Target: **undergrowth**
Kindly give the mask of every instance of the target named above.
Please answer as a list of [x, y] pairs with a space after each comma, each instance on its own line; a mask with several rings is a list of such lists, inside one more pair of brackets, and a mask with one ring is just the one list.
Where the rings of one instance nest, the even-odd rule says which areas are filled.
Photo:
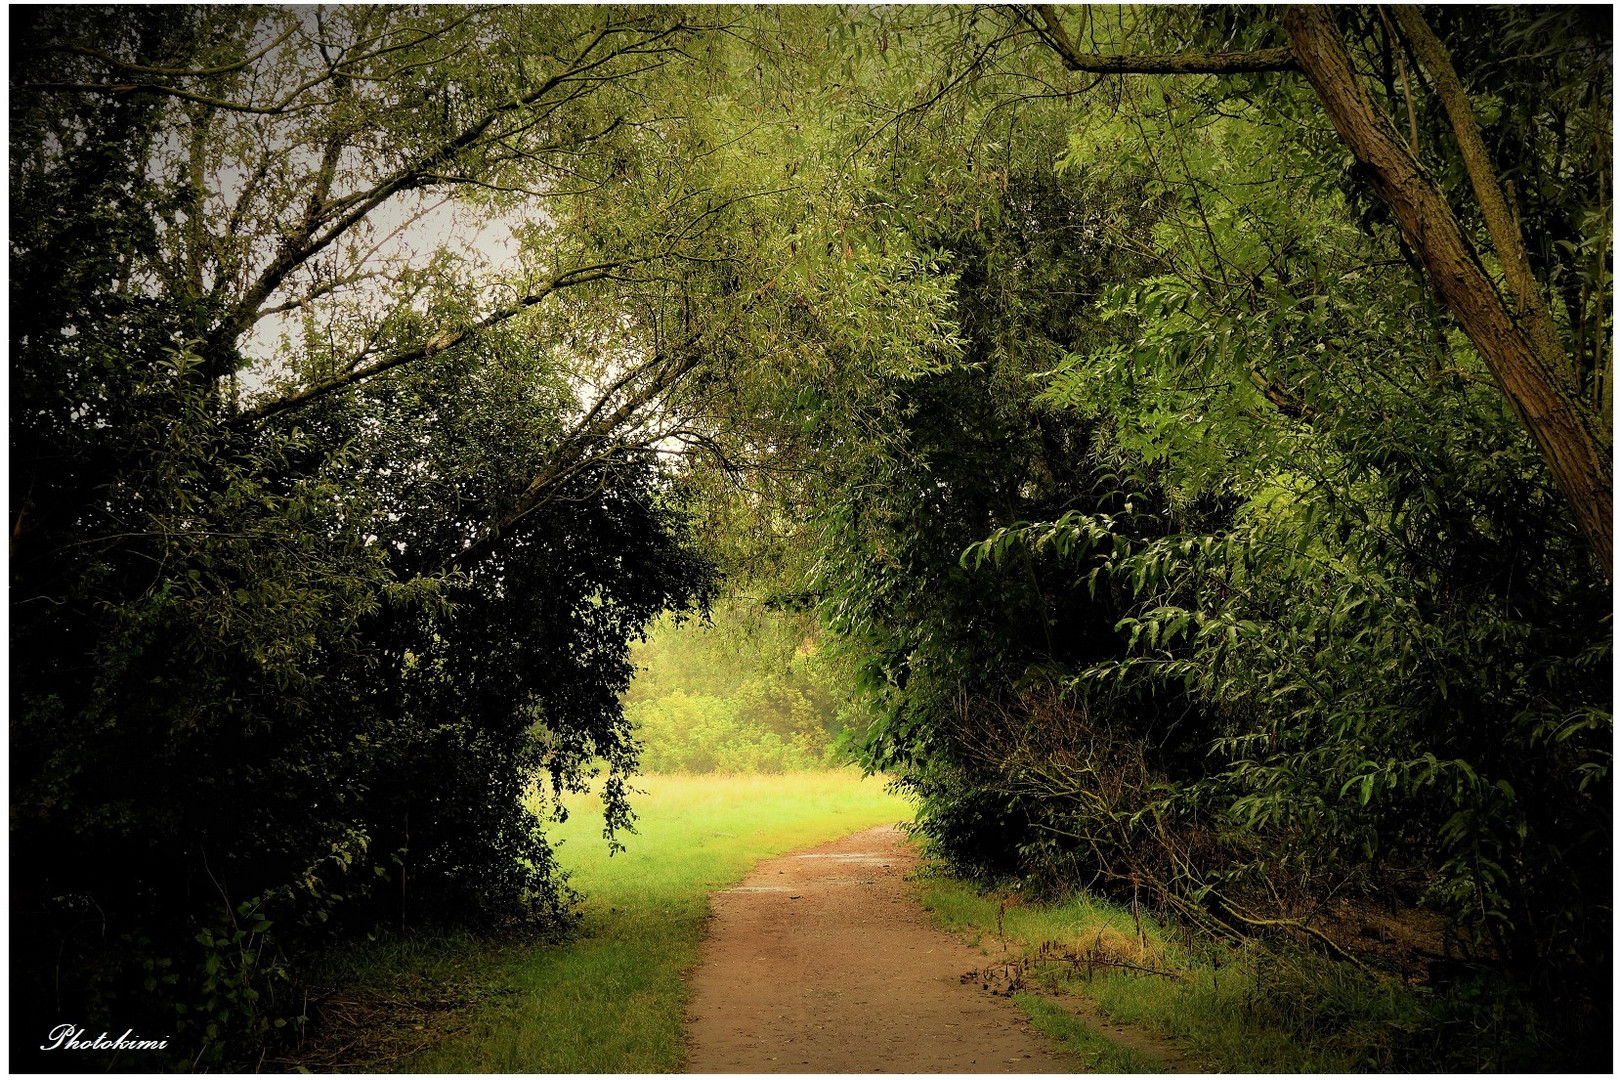
[[300, 1040], [269, 1065], [313, 1071], [397, 1071], [414, 1056], [466, 1030], [475, 1014], [502, 1006], [516, 991], [511, 977], [523, 958], [533, 950], [558, 946], [567, 939], [562, 933], [476, 934], [462, 931], [379, 934], [374, 940], [346, 945], [323, 954], [309, 973]]
[[1087, 1072], [1103, 1074], [1150, 1073], [1161, 1071], [1152, 1059], [1104, 1034], [1087, 1022], [1048, 998], [1034, 993], [1017, 993], [1012, 999], [1031, 1019], [1037, 1028], [1060, 1043], [1064, 1049], [1080, 1058]]

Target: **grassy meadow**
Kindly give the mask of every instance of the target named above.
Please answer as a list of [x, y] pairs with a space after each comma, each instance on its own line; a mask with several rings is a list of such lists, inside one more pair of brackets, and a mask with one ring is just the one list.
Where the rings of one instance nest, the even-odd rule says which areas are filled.
[[627, 849], [609, 857], [595, 800], [584, 796], [572, 803], [569, 822], [551, 828], [575, 887], [585, 894], [582, 927], [559, 945], [483, 946], [468, 940], [461, 947], [484, 951], [471, 958], [442, 955], [403, 958], [419, 965], [423, 978], [444, 977], [448, 965], [484, 980], [458, 1018], [427, 1046], [389, 1065], [404, 1072], [667, 1072], [680, 1070], [683, 1056], [684, 972], [694, 963], [712, 892], [736, 883], [759, 859], [830, 840], [871, 826], [910, 818], [910, 805], [885, 791], [883, 781], [841, 770], [777, 775], [644, 776], [636, 780], [637, 833], [621, 837]]

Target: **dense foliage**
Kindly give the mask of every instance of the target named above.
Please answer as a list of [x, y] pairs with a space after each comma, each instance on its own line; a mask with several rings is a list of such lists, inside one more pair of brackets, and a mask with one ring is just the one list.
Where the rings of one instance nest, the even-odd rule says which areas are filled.
[[[1612, 47], [1608, 25], [1575, 9], [827, 9], [32, 7], [14, 15], [11, 85], [12, 987], [20, 1031], [78, 1016], [175, 1034], [187, 1064], [243, 1064], [277, 1022], [300, 1018], [299, 964], [321, 945], [391, 925], [556, 923], [570, 905], [528, 796], [577, 786], [602, 763], [609, 827], [629, 822], [623, 779], [638, 763], [663, 768], [797, 767], [839, 726], [862, 732], [862, 757], [922, 797], [921, 830], [960, 871], [1146, 899], [1217, 936], [1272, 934], [1348, 956], [1333, 922], [1375, 903], [1443, 924], [1431, 977], [1492, 974], [1481, 1008], [1540, 1010], [1541, 1042], [1579, 1061], [1606, 1040], [1611, 937]], [[787, 657], [808, 616], [820, 618], [815, 676], [796, 660], [628, 700], [632, 642], [663, 612], [705, 610], [727, 572], [783, 613], [735, 652]], [[848, 673], [865, 713], [839, 712], [827, 672]]]
[[[12, 852], [15, 1026], [31, 1032], [108, 1017], [186, 1048], [175, 1064], [239, 1063], [269, 1029], [304, 1017], [297, 965], [316, 945], [384, 925], [558, 923], [571, 902], [526, 797], [541, 777], [558, 790], [581, 785], [595, 760], [609, 765], [609, 821], [626, 817], [621, 781], [636, 753], [617, 699], [631, 676], [627, 645], [657, 613], [706, 603], [713, 572], [694, 544], [665, 464], [618, 429], [616, 446], [579, 453], [582, 371], [569, 354], [606, 322], [632, 351], [635, 313], [605, 294], [572, 321], [489, 332], [258, 421], [237, 403], [236, 382], [207, 375], [242, 339], [220, 320], [233, 286], [220, 246], [242, 240], [254, 188], [236, 189], [237, 218], [181, 255], [197, 273], [166, 277], [175, 235], [208, 227], [198, 201], [216, 197], [157, 170], [173, 125], [206, 139], [205, 119], [176, 117], [164, 97], [15, 93], [12, 113]], [[149, 67], [199, 65], [274, 29], [308, 33], [294, 15], [173, 9], [123, 9], [94, 38]], [[408, 303], [363, 331], [310, 319], [304, 341], [287, 340], [280, 379], [293, 395], [346, 363], [341, 350], [405, 347], [425, 316], [461, 321], [454, 282], [419, 305], [428, 284], [395, 278]], [[45, 82], [101, 15], [44, 8], [23, 17], [16, 83]], [[298, 165], [272, 153], [263, 172]], [[219, 125], [245, 114], [221, 108]]]

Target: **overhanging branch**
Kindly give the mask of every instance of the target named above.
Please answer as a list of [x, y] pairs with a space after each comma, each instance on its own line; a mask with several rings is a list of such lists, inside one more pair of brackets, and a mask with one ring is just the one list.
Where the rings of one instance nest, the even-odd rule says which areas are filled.
[[1298, 64], [1289, 48], [1284, 47], [1227, 53], [1184, 52], [1154, 55], [1103, 55], [1083, 52], [1068, 34], [1051, 5], [1035, 5], [1019, 10], [1021, 16], [1058, 55], [1070, 71], [1103, 74], [1225, 74], [1297, 70]]
[[402, 366], [443, 352], [482, 331], [507, 321], [561, 289], [605, 278], [624, 264], [608, 263], [580, 269], [560, 275], [544, 283], [512, 304], [495, 310], [468, 326], [440, 333], [419, 346], [399, 352], [335, 378], [242, 412], [232, 419], [232, 425], [252, 424], [303, 406], [367, 379]]
[[450, 567], [467, 571], [495, 552], [517, 524], [557, 498], [575, 476], [636, 444], [645, 449], [650, 443], [629, 444], [625, 439], [633, 417], [670, 392], [700, 363], [703, 354], [690, 345], [676, 354], [657, 354], [614, 381], [559, 444], [548, 465], [529, 483], [510, 510], [452, 558]]

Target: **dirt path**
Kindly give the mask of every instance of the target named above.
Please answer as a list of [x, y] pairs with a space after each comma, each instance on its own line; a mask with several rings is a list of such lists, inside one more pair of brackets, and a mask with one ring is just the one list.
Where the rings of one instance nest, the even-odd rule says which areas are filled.
[[1012, 1002], [961, 982], [963, 974], [984, 966], [984, 956], [931, 924], [903, 879], [917, 860], [893, 826], [873, 829], [803, 852], [763, 861], [740, 886], [714, 895], [712, 926], [691, 979], [692, 995], [688, 1016], [691, 1072], [931, 1072], [1026, 1073], [1075, 1071], [1076, 1059], [1060, 1055]]

